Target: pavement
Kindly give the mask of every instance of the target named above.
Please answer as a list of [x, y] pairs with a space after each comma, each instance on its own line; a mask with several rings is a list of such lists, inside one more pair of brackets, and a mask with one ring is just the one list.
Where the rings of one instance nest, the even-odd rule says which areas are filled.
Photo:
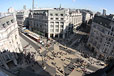
[[69, 76], [82, 76], [82, 73], [76, 71], [76, 69], [74, 69]]
[[[83, 70], [82, 69], [87, 69], [86, 68], [87, 66], [88, 65], [82, 66], [84, 64], [80, 63], [80, 65], [76, 63], [76, 59], [77, 59], [81, 58], [79, 59], [84, 60], [84, 63], [89, 64], [90, 64], [89, 68], [87, 68], [88, 69], [95, 71], [96, 70], [100, 68], [102, 68], [97, 65], [98, 66], [93, 66], [96, 64], [91, 65], [90, 61], [87, 61], [89, 60], [81, 56], [81, 53], [71, 48], [69, 48], [63, 45], [58, 43], [59, 42], [54, 41], [54, 40], [46, 42], [46, 40], [47, 39], [43, 38], [45, 44], [46, 43], [51, 44], [51, 46], [47, 48], [29, 38], [25, 35], [24, 34], [20, 34], [21, 38], [21, 40], [23, 48], [27, 48], [25, 49], [30, 52], [34, 52], [38, 53], [37, 56], [35, 54], [35, 59], [37, 60], [40, 65], [42, 65], [43, 62], [45, 67], [46, 66], [45, 70], [51, 74], [53, 76], [57, 75], [61, 76], [65, 76], [65, 74], [69, 75], [70, 76], [79, 76], [83, 74], [84, 73]], [[39, 49], [39, 47], [42, 47], [42, 49]], [[79, 68], [83, 68], [81, 69]], [[78, 70], [80, 71], [77, 71]]]
[[[39, 49], [40, 46], [37, 44], [38, 43], [31, 39], [30, 38], [23, 34], [22, 33], [20, 33], [21, 38], [25, 39], [22, 41], [22, 44], [24, 47], [26, 46], [26, 43], [31, 44], [35, 49]], [[26, 43], [24, 43], [26, 41]], [[24, 41], [24, 42], [23, 42]]]
[[[42, 58], [40, 55], [37, 51], [39, 51], [39, 45], [35, 42], [28, 38], [26, 35], [23, 35], [21, 33], [20, 40], [21, 40], [22, 46], [25, 50], [26, 51], [26, 54], [30, 52], [32, 53], [32, 52], [36, 52], [37, 53], [37, 55], [35, 55], [35, 57], [36, 59], [35, 60], [38, 60], [39, 65], [36, 66], [33, 69], [36, 70], [36, 72], [37, 74], [40, 74], [44, 76], [46, 76], [47, 74], [46, 72], [44, 72], [44, 69], [43, 70], [41, 65], [42, 65]], [[23, 67], [24, 66], [24, 63], [22, 67], [24, 68], [26, 68], [28, 67], [31, 68], [31, 64], [25, 64], [25, 65], [28, 65], [28, 66]], [[47, 65], [47, 69], [50, 68], [52, 69], [51, 72], [53, 70], [54, 71], [54, 69], [53, 69]], [[40, 65], [40, 66], [39, 66]], [[50, 71], [50, 70], [49, 71]], [[46, 73], [46, 74], [45, 73]]]
[[[62, 62], [60, 58], [55, 58], [53, 56], [51, 56], [52, 54], [50, 50], [48, 51], [45, 50], [45, 51], [42, 50], [42, 51], [40, 51], [40, 55], [44, 56], [45, 59], [47, 60], [47, 61], [45, 62], [46, 69], [45, 70], [48, 71], [51, 75], [55, 75], [56, 73], [58, 73], [58, 75], [63, 75], [64, 76], [64, 74], [61, 73], [56, 67], [52, 65], [52, 62], [55, 62], [56, 63], [56, 66], [61, 67], [62, 70], [64, 70], [64, 67], [63, 66], [64, 66], [64, 62], [63, 61]], [[21, 42], [22, 42], [22, 45], [24, 49], [26, 45], [26, 49], [28, 49], [29, 53], [30, 51], [35, 52], [36, 51], [38, 45], [36, 45], [33, 43], [28, 39], [26, 37], [21, 36]], [[53, 50], [54, 49], [55, 50], [55, 52], [62, 52], [62, 50], [61, 51], [59, 50], [59, 47], [58, 44], [55, 44], [53, 49], [50, 49]], [[48, 60], [48, 59], [46, 59], [47, 57], [45, 57], [46, 54], [49, 54], [50, 57], [54, 58], [54, 60], [51, 60], [51, 59]], [[39, 64], [42, 64], [42, 61], [41, 60], [42, 60], [42, 57], [38, 58], [38, 62], [39, 62]], [[65, 59], [65, 56], [61, 57]], [[68, 52], [64, 52], [64, 53], [68, 53]], [[61, 55], [57, 56], [60, 57]], [[72, 58], [73, 56], [71, 56]], [[70, 62], [68, 62], [69, 64]], [[70, 55], [69, 56], [70, 57]], [[52, 69], [52, 68], [54, 68]], [[32, 43], [32, 44], [31, 43]], [[34, 45], [35, 45], [35, 46]], [[33, 46], [33, 47], [32, 46]], [[57, 46], [58, 46], [58, 47]], [[50, 55], [51, 54], [51, 55]], [[68, 57], [68, 56], [67, 56]], [[75, 58], [75, 57], [74, 57]], [[66, 62], [67, 63], [67, 62]], [[55, 69], [56, 69], [56, 70]], [[54, 70], [55, 70], [55, 71]]]

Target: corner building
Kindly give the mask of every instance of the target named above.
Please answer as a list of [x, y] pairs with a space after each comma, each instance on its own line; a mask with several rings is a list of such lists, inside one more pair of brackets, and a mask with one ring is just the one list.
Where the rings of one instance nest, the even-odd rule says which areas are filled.
[[[78, 14], [74, 14], [74, 12], [70, 12], [70, 9], [58, 8], [49, 8], [51, 9], [47, 8], [40, 8], [42, 9], [37, 9], [31, 10], [30, 14], [29, 15], [29, 29], [35, 32], [42, 34], [47, 37], [50, 38], [50, 37], [54, 38], [52, 37], [59, 38], [63, 38], [67, 37], [71, 34], [73, 33], [73, 29], [74, 25], [73, 23], [75, 23], [76, 26], [76, 22], [73, 20], [70, 19], [77, 19], [73, 17], [77, 17], [80, 15]], [[82, 22], [82, 18], [82, 14], [81, 17], [81, 19], [78, 20], [81, 20], [81, 21], [76, 21], [78, 22]], [[70, 17], [72, 16], [73, 18]], [[76, 11], [75, 13], [77, 13]]]
[[97, 57], [101, 58], [98, 56], [104, 57], [102, 58], [113, 57], [114, 55], [114, 21], [113, 20], [108, 18], [108, 16], [104, 17], [105, 16], [95, 16], [95, 17], [92, 24], [90, 34], [88, 41], [87, 45], [88, 44], [90, 46], [91, 50], [95, 52]]
[[23, 49], [22, 48], [19, 35], [17, 23], [15, 16], [11, 14], [2, 14], [0, 17], [0, 65], [6, 66], [4, 67], [8, 69], [9, 69], [9, 66], [8, 65], [10, 62], [15, 64], [16, 65], [17, 65], [17, 61], [18, 55], [16, 54], [22, 52]]

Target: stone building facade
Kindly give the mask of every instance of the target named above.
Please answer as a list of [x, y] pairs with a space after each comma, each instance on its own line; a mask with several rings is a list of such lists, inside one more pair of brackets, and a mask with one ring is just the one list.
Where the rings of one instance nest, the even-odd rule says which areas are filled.
[[18, 11], [17, 11], [16, 15], [17, 23], [19, 26], [26, 26], [27, 24], [27, 17], [29, 16], [29, 12], [30, 12], [28, 9], [27, 10], [25, 5], [22, 10]]
[[109, 17], [104, 16], [106, 17], [101, 16], [97, 16], [97, 14], [94, 19], [92, 24], [90, 33], [88, 41], [87, 45], [88, 44], [90, 46], [91, 50], [95, 52], [97, 56], [97, 57], [102, 56], [105, 58], [112, 56], [114, 56], [114, 21], [113, 20], [108, 18]]
[[29, 26], [30, 30], [34, 31], [38, 31], [43, 34], [47, 37], [49, 38], [51, 37], [64, 38], [71, 34], [72, 32], [73, 34], [73, 29], [74, 25], [76, 25], [79, 21], [81, 24], [82, 20], [81, 20], [82, 18], [82, 16], [80, 17], [81, 19], [78, 19], [77, 21], [77, 17], [79, 16], [79, 12], [78, 14], [74, 14], [78, 12], [73, 13], [75, 12], [70, 12], [70, 11], [69, 9], [59, 8], [52, 8], [48, 9], [40, 8], [42, 9], [37, 9], [31, 10], [31, 13], [29, 15]]
[[70, 19], [69, 20], [70, 24], [73, 24], [73, 27], [76, 28], [76, 27], [81, 25], [82, 23], [82, 13], [78, 10], [70, 10], [69, 16], [70, 14]]
[[88, 23], [92, 18], [93, 20], [94, 15], [92, 11], [83, 9], [81, 10], [80, 10], [82, 14], [82, 19], [83, 23], [87, 23], [88, 25]]
[[13, 62], [16, 66], [17, 64], [17, 60], [16, 60], [18, 57], [16, 53], [18, 53], [22, 52], [22, 48], [19, 35], [17, 21], [16, 22], [16, 17], [13, 16], [15, 15], [9, 14], [2, 14], [0, 17], [0, 67], [1, 65], [6, 66], [4, 67], [8, 69], [9, 67], [8, 68], [8, 63]]

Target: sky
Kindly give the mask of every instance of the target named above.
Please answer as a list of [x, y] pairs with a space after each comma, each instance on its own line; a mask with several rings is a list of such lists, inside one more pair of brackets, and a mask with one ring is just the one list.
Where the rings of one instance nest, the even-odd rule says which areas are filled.
[[[60, 6], [60, 3], [62, 7], [65, 8], [69, 8], [84, 9], [89, 9], [93, 11], [93, 12], [97, 12], [98, 11], [102, 12], [102, 9], [106, 9], [108, 14], [114, 14], [114, 0], [34, 0], [35, 2], [35, 6], [42, 8], [56, 8]], [[26, 5], [27, 8], [32, 8], [32, 0], [0, 0], [0, 12], [6, 12], [8, 8], [12, 7], [16, 10], [19, 10], [23, 8], [23, 5]]]

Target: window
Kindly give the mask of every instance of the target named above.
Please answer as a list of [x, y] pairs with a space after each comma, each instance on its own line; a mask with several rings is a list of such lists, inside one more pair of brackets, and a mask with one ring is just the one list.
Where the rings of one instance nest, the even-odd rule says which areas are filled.
[[54, 22], [51, 22], [50, 25], [54, 25]]
[[109, 38], [109, 41], [111, 41], [111, 38]]
[[15, 35], [15, 39], [17, 39], [17, 35]]
[[59, 22], [56, 22], [56, 25], [59, 25]]
[[58, 16], [58, 14], [55, 14], [55, 16]]
[[56, 32], [59, 32], [59, 29], [56, 29]]
[[111, 31], [114, 31], [114, 27], [113, 27]]
[[52, 12], [50, 15], [51, 16], [53, 16]]
[[53, 20], [53, 18], [50, 19]]
[[63, 29], [60, 29], [61, 32], [63, 32]]
[[63, 28], [63, 25], [60, 25], [61, 28]]
[[63, 16], [63, 14], [60, 15]]
[[5, 23], [1, 25], [4, 27], [5, 29]]
[[59, 28], [59, 25], [56, 25], [56, 28]]
[[113, 35], [112, 31], [110, 34], [111, 35]]
[[64, 20], [62, 17], [61, 20]]
[[50, 28], [54, 28], [54, 26], [52, 25], [50, 25]]
[[50, 24], [50, 28], [54, 28], [54, 22], [51, 22]]
[[9, 25], [9, 21], [5, 22], [8, 24], [6, 25]]
[[58, 18], [55, 19], [58, 20]]
[[60, 25], [61, 28], [65, 27], [64, 26], [64, 22], [61, 22]]
[[3, 53], [6, 53], [7, 51], [8, 50], [4, 50]]
[[35, 23], [34, 21], [34, 25], [35, 27]]
[[14, 21], [12, 18], [11, 22], [13, 23]]
[[64, 25], [64, 22], [61, 22], [61, 25]]
[[50, 32], [54, 32], [54, 29], [50, 29]]

